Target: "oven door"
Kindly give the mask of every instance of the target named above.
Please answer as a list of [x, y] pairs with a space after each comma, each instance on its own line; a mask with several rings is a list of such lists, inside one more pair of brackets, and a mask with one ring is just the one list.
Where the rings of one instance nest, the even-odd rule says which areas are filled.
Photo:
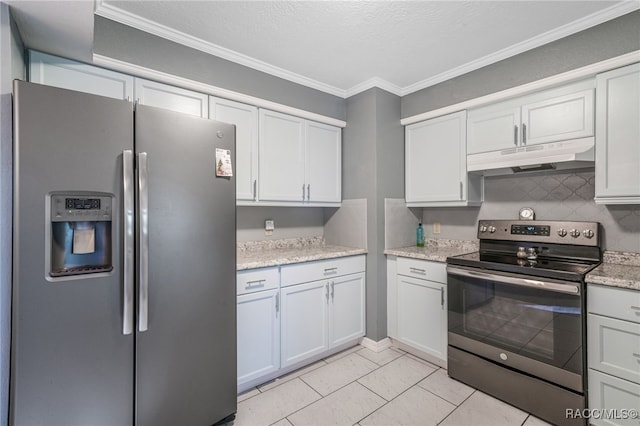
[[449, 345], [534, 376], [579, 392], [584, 392], [583, 372], [585, 359], [583, 352], [584, 342], [583, 300], [581, 283], [542, 279], [537, 277], [448, 265], [447, 269], [448, 281], [448, 341]]

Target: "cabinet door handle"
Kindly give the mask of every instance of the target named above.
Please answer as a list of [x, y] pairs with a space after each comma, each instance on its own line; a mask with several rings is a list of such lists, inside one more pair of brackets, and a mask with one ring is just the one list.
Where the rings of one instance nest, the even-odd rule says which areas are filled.
[[443, 310], [445, 305], [444, 294], [444, 287], [442, 287], [440, 288], [441, 294], [441, 307]]
[[522, 125], [522, 144], [525, 145], [526, 145], [526, 125], [524, 122]]
[[460, 200], [464, 199], [463, 198], [463, 183], [464, 182], [460, 181]]
[[329, 284], [328, 282], [325, 286], [326, 290], [326, 295], [327, 305], [329, 302]]
[[306, 200], [305, 199], [305, 185], [303, 182], [302, 187], [302, 201]]
[[334, 288], [335, 284], [332, 280], [331, 285], [331, 299], [334, 300]]
[[257, 201], [257, 180], [254, 180], [253, 185], [253, 197], [254, 201]]
[[310, 184], [307, 184], [307, 201], [310, 201]]
[[276, 314], [276, 318], [278, 317], [279, 309], [280, 308], [279, 303], [280, 296], [278, 292], [276, 295], [275, 308]]
[[518, 146], [518, 140], [517, 142], [518, 136], [518, 126], [516, 125], [514, 125], [514, 145]]

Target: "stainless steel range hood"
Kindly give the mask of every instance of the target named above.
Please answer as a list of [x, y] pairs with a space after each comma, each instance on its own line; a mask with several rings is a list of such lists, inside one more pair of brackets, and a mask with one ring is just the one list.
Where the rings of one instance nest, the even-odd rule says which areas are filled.
[[467, 171], [490, 176], [546, 170], [561, 170], [594, 167], [595, 154], [594, 143], [594, 137], [558, 142], [526, 146], [475, 154], [467, 155]]

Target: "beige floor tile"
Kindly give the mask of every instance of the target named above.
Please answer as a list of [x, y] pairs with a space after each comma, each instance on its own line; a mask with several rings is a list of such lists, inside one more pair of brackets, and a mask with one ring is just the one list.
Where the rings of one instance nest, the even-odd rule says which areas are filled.
[[346, 356], [359, 351], [362, 347], [361, 345], [357, 345], [355, 346], [347, 349], [343, 351], [337, 353], [324, 359], [325, 362], [330, 363], [342, 358]]
[[521, 426], [529, 414], [483, 393], [476, 391], [445, 419], [439, 426]]
[[371, 372], [379, 366], [356, 353], [352, 353], [317, 369], [309, 373], [299, 376], [302, 380], [323, 396], [325, 396]]
[[363, 348], [356, 353], [362, 356], [379, 365], [384, 365], [403, 355], [404, 354], [393, 349], [386, 349], [380, 352], [375, 352], [367, 348]]
[[292, 426], [292, 425], [287, 419], [283, 419], [271, 425], [272, 426]]
[[239, 403], [236, 419], [233, 426], [249, 425], [254, 426], [265, 425], [269, 425], [282, 419], [321, 398], [315, 391], [303, 382], [297, 378], [290, 381], [268, 391], [260, 394]]
[[322, 360], [277, 378], [258, 387], [260, 392], [264, 392], [275, 387], [287, 382], [307, 373], [326, 365], [327, 363]]
[[409, 426], [418, 425], [425, 426], [436, 425], [454, 410], [456, 406], [417, 386], [414, 386], [360, 422], [362, 426], [369, 425], [381, 426], [396, 425], [405, 425]]
[[435, 371], [435, 369], [426, 364], [405, 355], [381, 367], [375, 371], [358, 380], [363, 385], [389, 401], [419, 382]]
[[523, 425], [524, 426], [552, 426], [552, 424], [546, 422], [532, 415], [529, 415], [529, 416]]
[[304, 425], [352, 425], [364, 418], [380, 407], [385, 404], [385, 400], [356, 382], [350, 384], [288, 417], [289, 421], [295, 426]]
[[456, 405], [459, 405], [473, 393], [474, 389], [456, 380], [449, 378], [445, 369], [440, 369], [429, 376], [418, 384], [421, 387]]
[[250, 389], [245, 391], [237, 396], [237, 402], [240, 402], [257, 395], [261, 393], [260, 392], [257, 388], [252, 388]]

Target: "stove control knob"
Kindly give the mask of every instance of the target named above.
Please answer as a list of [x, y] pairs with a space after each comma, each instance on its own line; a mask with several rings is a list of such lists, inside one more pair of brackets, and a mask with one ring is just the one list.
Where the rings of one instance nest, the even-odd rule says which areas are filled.
[[490, 233], [495, 233], [496, 229], [496, 227], [494, 226], [489, 226], [489, 228], [488, 229]]
[[594, 237], [594, 233], [593, 231], [589, 229], [585, 229], [583, 232], [583, 234], [586, 238], [590, 238], [589, 239]]
[[576, 238], [580, 236], [580, 231], [575, 229], [571, 229], [569, 232], [569, 233], [572, 237]]
[[562, 228], [557, 231], [558, 236], [563, 237], [565, 237], [567, 235], [567, 231], [563, 228]]
[[488, 228], [486, 227], [488, 226], [482, 225], [481, 225], [479, 229], [481, 233], [482, 233], [486, 232]]

